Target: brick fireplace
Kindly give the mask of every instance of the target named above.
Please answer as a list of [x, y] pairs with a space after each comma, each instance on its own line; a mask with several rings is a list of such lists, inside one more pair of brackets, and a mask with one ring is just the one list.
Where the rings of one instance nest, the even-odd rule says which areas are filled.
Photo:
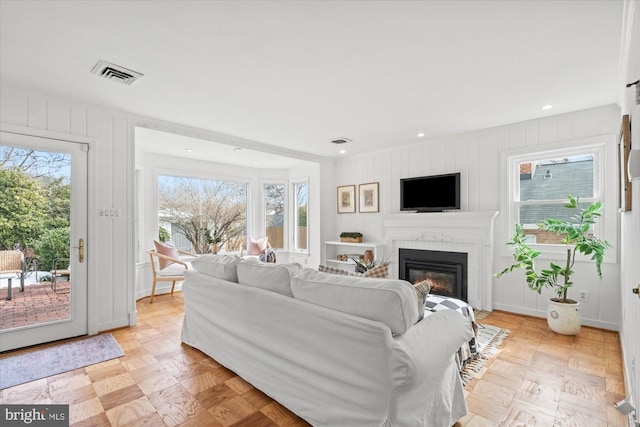
[[400, 278], [400, 249], [411, 250], [446, 252], [465, 254], [467, 259], [466, 268], [467, 283], [466, 298], [462, 298], [477, 309], [492, 310], [492, 276], [493, 254], [493, 224], [498, 212], [453, 212], [431, 213], [406, 213], [384, 216], [383, 223], [386, 244], [390, 255], [390, 277]]

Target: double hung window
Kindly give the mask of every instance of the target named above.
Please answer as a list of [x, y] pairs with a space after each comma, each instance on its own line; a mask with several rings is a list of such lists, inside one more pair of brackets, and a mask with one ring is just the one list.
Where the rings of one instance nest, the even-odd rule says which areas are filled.
[[[563, 236], [538, 230], [538, 225], [543, 219], [550, 218], [573, 221], [576, 211], [564, 208], [568, 195], [579, 198], [579, 207], [585, 207], [602, 198], [603, 190], [602, 166], [603, 146], [588, 146], [549, 151], [535, 152], [510, 156], [508, 161], [509, 173], [509, 224], [520, 223], [531, 244], [546, 244], [555, 245], [560, 244]], [[597, 233], [598, 229], [591, 232]]]

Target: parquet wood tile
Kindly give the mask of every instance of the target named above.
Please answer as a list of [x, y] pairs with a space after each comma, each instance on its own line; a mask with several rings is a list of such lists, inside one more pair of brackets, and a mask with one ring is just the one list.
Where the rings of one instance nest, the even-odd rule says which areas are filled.
[[[137, 302], [138, 326], [110, 331], [126, 353], [123, 357], [6, 389], [0, 391], [0, 403], [70, 403], [72, 426], [95, 426], [280, 427], [309, 426], [306, 422], [234, 373], [199, 351], [179, 342], [183, 313], [182, 293], [178, 292], [171, 296], [158, 296], [151, 305], [146, 298]], [[611, 405], [625, 396], [619, 337], [616, 332], [584, 327], [576, 337], [557, 335], [549, 330], [544, 319], [497, 311], [488, 314], [484, 313], [480, 322], [509, 329], [511, 334], [464, 389], [470, 411], [455, 427], [537, 426], [562, 427], [601, 426], [624, 427], [626, 421]], [[4, 354], [0, 357], [33, 350], [29, 349]]]

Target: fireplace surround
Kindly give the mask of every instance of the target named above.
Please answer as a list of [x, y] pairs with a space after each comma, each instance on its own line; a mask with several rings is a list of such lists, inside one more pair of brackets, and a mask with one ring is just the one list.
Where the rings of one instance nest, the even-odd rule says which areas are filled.
[[488, 212], [454, 212], [432, 213], [406, 213], [387, 215], [383, 218], [384, 238], [390, 257], [390, 277], [399, 277], [399, 249], [413, 249], [467, 253], [467, 302], [477, 310], [492, 310], [492, 297], [493, 225], [498, 212], [490, 211]]

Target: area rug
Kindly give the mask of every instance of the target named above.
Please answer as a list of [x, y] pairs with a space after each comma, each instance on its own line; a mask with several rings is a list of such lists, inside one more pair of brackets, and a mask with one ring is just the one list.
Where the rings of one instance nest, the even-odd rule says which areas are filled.
[[511, 331], [490, 325], [478, 324], [478, 330], [476, 336], [476, 340], [479, 356], [464, 367], [461, 373], [463, 384], [467, 384], [482, 368], [485, 364], [489, 357], [496, 353], [498, 348]]
[[119, 357], [124, 356], [124, 353], [114, 338], [111, 334], [103, 334], [75, 341], [0, 359], [0, 389], [4, 389], [9, 387], [69, 371]]

